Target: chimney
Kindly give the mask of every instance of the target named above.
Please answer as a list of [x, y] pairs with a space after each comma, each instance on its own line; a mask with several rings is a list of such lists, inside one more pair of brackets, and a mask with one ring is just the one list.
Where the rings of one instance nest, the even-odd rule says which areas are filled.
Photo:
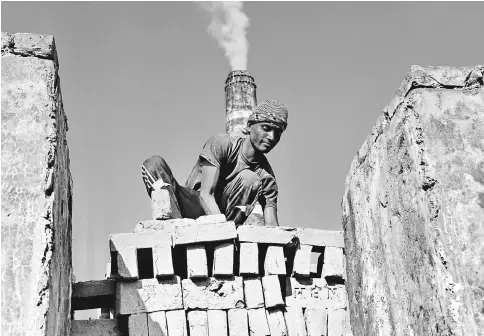
[[242, 134], [242, 129], [246, 126], [247, 120], [257, 103], [256, 94], [256, 86], [253, 78], [248, 71], [241, 70], [230, 71], [225, 83], [226, 111], [226, 132], [230, 135], [238, 135]]

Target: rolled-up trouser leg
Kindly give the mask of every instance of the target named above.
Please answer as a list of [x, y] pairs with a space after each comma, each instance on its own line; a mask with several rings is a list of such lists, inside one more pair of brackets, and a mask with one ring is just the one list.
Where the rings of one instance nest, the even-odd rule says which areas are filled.
[[[148, 172], [143, 172], [143, 166], [142, 169], [142, 177], [148, 194], [151, 198], [152, 189], [151, 184], [160, 179], [171, 185], [177, 200], [181, 213], [182, 217], [195, 219], [205, 214], [200, 205], [198, 194], [198, 192], [182, 186], [178, 184], [178, 183], [174, 177], [170, 168], [164, 159], [160, 156], [154, 155], [143, 162], [144, 169]], [[155, 181], [151, 181], [152, 178]]]
[[[240, 211], [235, 206], [246, 206], [247, 208], [242, 223], [249, 216], [256, 203], [261, 190], [261, 181], [259, 176], [255, 172], [245, 169], [235, 176], [233, 180], [227, 184], [223, 191], [221, 198], [221, 210], [225, 213], [227, 220], [235, 220], [240, 217]], [[241, 224], [240, 220], [237, 220], [236, 224]]]

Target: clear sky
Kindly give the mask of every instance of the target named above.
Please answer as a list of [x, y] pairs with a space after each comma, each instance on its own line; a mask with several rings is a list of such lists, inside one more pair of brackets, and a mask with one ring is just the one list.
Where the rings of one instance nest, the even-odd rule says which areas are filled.
[[[140, 167], [143, 160], [154, 154], [161, 155], [167, 160], [179, 182], [184, 183], [205, 141], [212, 135], [225, 132], [224, 82], [230, 70], [227, 58], [207, 32], [210, 16], [191, 2], [2, 2], [1, 29], [7, 32], [28, 32], [54, 35], [59, 55], [62, 94], [69, 125], [68, 140], [73, 180], [73, 264], [77, 281], [103, 279], [109, 252], [109, 234], [132, 231], [137, 221], [151, 219], [150, 202], [141, 179]], [[273, 99], [284, 101], [289, 110], [289, 125], [278, 146], [268, 155], [279, 184], [279, 217], [281, 225], [341, 230], [340, 204], [349, 165], [384, 107], [391, 99], [412, 64], [470, 66], [484, 63], [484, 3], [430, 2], [246, 2], [243, 9], [250, 19], [248, 69], [256, 79], [258, 100]]]

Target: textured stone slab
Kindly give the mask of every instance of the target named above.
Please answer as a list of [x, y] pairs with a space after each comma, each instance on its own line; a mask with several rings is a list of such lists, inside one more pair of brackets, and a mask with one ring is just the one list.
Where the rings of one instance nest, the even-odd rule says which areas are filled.
[[227, 222], [210, 224], [196, 225], [191, 226], [187, 225], [175, 227], [174, 241], [175, 245], [188, 244], [200, 243], [214, 241], [230, 240], [236, 238], [237, 234], [234, 222], [231, 221]]
[[222, 310], [208, 310], [207, 312], [208, 320], [209, 336], [214, 336], [212, 335], [221, 336], [228, 336], [227, 313], [226, 311]]
[[228, 320], [229, 332], [230, 336], [249, 336], [248, 320], [247, 313], [247, 309], [229, 309], [228, 312]]
[[346, 328], [345, 324], [346, 312], [344, 309], [336, 309], [334, 310], [328, 310], [327, 314], [328, 316], [328, 336], [346, 336], [344, 333]]
[[160, 220], [151, 220], [141, 221], [137, 223], [134, 229], [134, 233], [148, 232], [155, 231], [159, 231], [163, 232], [167, 235], [173, 235], [176, 226], [195, 225], [196, 223], [195, 219], [183, 218], [176, 218], [178, 219]]
[[240, 242], [240, 246], [239, 271], [240, 274], [249, 275], [259, 275], [259, 251], [257, 243], [248, 243]]
[[213, 277], [199, 280], [186, 279], [182, 280], [183, 294], [183, 303], [185, 309], [225, 309], [240, 308], [244, 307], [243, 284], [241, 277], [235, 277], [227, 279], [214, 279]]
[[336, 276], [341, 278], [346, 279], [346, 274], [345, 269], [343, 249], [335, 247], [326, 247], [324, 251], [324, 262], [322, 270], [322, 276]]
[[269, 327], [271, 335], [272, 336], [288, 336], [288, 333], [284, 316], [283, 312], [283, 308], [275, 308], [273, 309], [267, 309], [266, 312]]
[[268, 246], [264, 264], [264, 269], [265, 275], [286, 275], [286, 267], [285, 263], [284, 250], [282, 246]]
[[233, 275], [234, 269], [234, 245], [231, 241], [230, 243], [223, 243], [215, 246], [214, 250], [213, 273], [211, 273], [215, 276], [228, 276]]
[[306, 245], [319, 246], [328, 246], [344, 248], [344, 240], [343, 231], [337, 231], [325, 230], [306, 228], [297, 228], [297, 235], [299, 239], [300, 244]]
[[209, 224], [222, 223], [227, 221], [225, 215], [223, 214], [216, 214], [214, 215], [210, 215], [200, 216], [200, 217], [196, 219], [196, 224], [200, 225], [203, 224]]
[[318, 309], [306, 308], [304, 315], [306, 323], [307, 332], [308, 336], [327, 336], [327, 309]]
[[293, 269], [293, 275], [303, 277], [309, 277], [311, 272], [311, 259], [312, 245], [300, 245], [300, 248], [296, 252], [294, 260]]
[[244, 287], [245, 303], [247, 308], [260, 308], [265, 306], [264, 301], [264, 297], [261, 280], [258, 276], [257, 278], [244, 278], [243, 283], [244, 283]]
[[112, 319], [102, 319], [98, 320], [93, 319], [89, 320], [71, 320], [71, 331], [70, 336], [120, 336], [122, 335], [116, 320]]
[[146, 279], [130, 282], [118, 282], [116, 298], [116, 310], [118, 314], [133, 314], [145, 312], [152, 312], [166, 310], [183, 309], [183, 302], [180, 281], [180, 277], [176, 276], [171, 279], [165, 279], [161, 280], [153, 279]]
[[166, 312], [164, 311], [159, 311], [157, 312], [153, 312], [148, 314], [148, 326], [149, 336], [167, 336], [168, 334], [167, 322], [166, 317]]
[[201, 244], [197, 244], [195, 245], [189, 245], [186, 247], [187, 251], [187, 262], [188, 276], [191, 278], [201, 278], [208, 277], [208, 272], [207, 255], [205, 246]]
[[286, 306], [296, 306], [306, 308], [322, 308], [331, 307], [338, 303], [328, 299], [328, 289], [325, 280], [316, 278], [304, 279], [286, 278]]
[[192, 310], [187, 312], [187, 317], [189, 328], [189, 332], [190, 336], [208, 336], [209, 334], [207, 311], [203, 310]]
[[307, 336], [306, 326], [302, 307], [286, 307], [285, 312], [284, 310], [284, 315], [289, 336]]
[[172, 247], [168, 245], [163, 246], [157, 246], [152, 249], [153, 256], [154, 272], [155, 276], [160, 277], [166, 277], [173, 276], [174, 272], [172, 254]]
[[129, 315], [128, 319], [128, 323], [129, 335], [132, 336], [149, 336], [148, 327], [148, 323], [147, 314], [145, 313], [141, 313], [137, 314]]
[[295, 232], [296, 232], [296, 229], [289, 228], [273, 227], [260, 226], [250, 225], [242, 225], [237, 228], [237, 234], [240, 242], [252, 242], [257, 243], [276, 244], [285, 245], [294, 243], [297, 239]]
[[271, 336], [268, 323], [265, 308], [259, 308], [257, 309], [247, 309], [249, 324], [249, 332], [250, 336]]
[[173, 310], [171, 311], [167, 311], [166, 314], [168, 333], [169, 336], [188, 336], [187, 325], [186, 316], [184, 310]]
[[266, 276], [262, 277], [262, 284], [264, 293], [265, 305], [268, 308], [276, 307], [285, 305], [282, 295], [279, 279], [277, 275]]

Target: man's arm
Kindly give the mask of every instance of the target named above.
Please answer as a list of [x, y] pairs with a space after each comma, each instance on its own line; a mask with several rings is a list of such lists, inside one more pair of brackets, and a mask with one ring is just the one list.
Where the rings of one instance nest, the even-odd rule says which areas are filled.
[[277, 209], [278, 208], [270, 206], [272, 207], [265, 207], [264, 210], [263, 215], [264, 213], [264, 218], [265, 226], [279, 226], [277, 215]]
[[215, 192], [218, 182], [220, 172], [219, 169], [206, 160], [204, 158], [201, 163], [202, 165], [202, 174], [200, 190], [199, 198], [201, 207], [207, 215], [220, 214], [221, 212], [215, 200]]

